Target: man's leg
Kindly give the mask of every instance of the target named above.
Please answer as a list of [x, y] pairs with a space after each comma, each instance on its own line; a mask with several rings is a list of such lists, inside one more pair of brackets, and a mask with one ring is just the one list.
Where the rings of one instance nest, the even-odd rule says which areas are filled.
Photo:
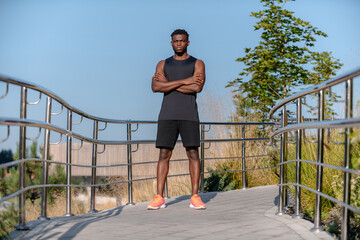
[[167, 148], [160, 148], [159, 161], [158, 160], [157, 171], [157, 194], [153, 200], [152, 202], [147, 205], [147, 209], [151, 209], [155, 210], [156, 209], [165, 208], [166, 206], [163, 195], [165, 182], [166, 180], [169, 168], [169, 161], [173, 151]]
[[190, 207], [196, 209], [206, 209], [206, 206], [198, 195], [199, 182], [200, 174], [200, 161], [199, 156], [198, 147], [187, 147], [186, 150], [187, 155], [189, 159], [189, 169], [191, 178], [192, 188], [192, 196], [190, 200]]
[[197, 147], [187, 147], [186, 149], [186, 153], [188, 157], [189, 161], [189, 168], [191, 180], [192, 190], [192, 195], [197, 194], [198, 194], [199, 183], [200, 173], [200, 163], [199, 152]]
[[163, 196], [165, 182], [166, 180], [169, 168], [169, 161], [171, 157], [173, 151], [167, 148], [161, 148], [160, 150], [159, 159], [157, 167], [157, 194]]
[[172, 150], [175, 146], [178, 135], [177, 121], [173, 120], [158, 120], [158, 126], [156, 144], [156, 148], [159, 148], [160, 150], [159, 158], [157, 168], [157, 194], [151, 203], [148, 204], [147, 209], [156, 209], [165, 208], [166, 206], [163, 195], [164, 191], [165, 182], [168, 174], [169, 166], [169, 161], [172, 154]]

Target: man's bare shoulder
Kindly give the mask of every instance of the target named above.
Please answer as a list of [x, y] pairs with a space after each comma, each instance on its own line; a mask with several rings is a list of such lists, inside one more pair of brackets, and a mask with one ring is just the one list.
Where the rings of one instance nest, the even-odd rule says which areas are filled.
[[201, 59], [197, 59], [195, 63], [195, 68], [198, 69], [205, 69], [205, 65], [203, 61]]
[[160, 60], [162, 61], [158, 61], [160, 62], [156, 65], [156, 69], [159, 68], [164, 68], [165, 62], [165, 60]]
[[201, 59], [197, 59], [195, 64], [200, 65], [205, 65], [203, 61]]
[[156, 67], [156, 70], [157, 72], [162, 71], [164, 70], [165, 60], [161, 60], [161, 62], [160, 60]]

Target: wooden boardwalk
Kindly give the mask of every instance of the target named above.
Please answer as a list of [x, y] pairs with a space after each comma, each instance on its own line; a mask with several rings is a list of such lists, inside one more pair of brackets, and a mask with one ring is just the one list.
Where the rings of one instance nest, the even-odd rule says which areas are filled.
[[316, 233], [311, 232], [312, 223], [304, 220], [292, 220], [290, 216], [275, 216], [276, 209], [275, 204], [277, 200], [278, 186], [265, 186], [241, 190], [237, 190], [225, 192], [214, 192], [201, 194], [202, 199], [207, 205], [207, 210], [194, 210], [189, 208], [190, 196], [173, 197], [167, 200], [167, 208], [158, 210], [146, 210], [147, 203], [138, 203], [133, 206], [123, 206], [103, 211], [93, 214], [88, 214], [71, 217], [62, 217], [54, 218], [48, 221], [33, 221], [28, 224], [32, 230], [25, 232], [14, 232], [9, 236], [13, 239], [129, 239], [235, 239], [313, 239], [332, 239], [326, 232]]

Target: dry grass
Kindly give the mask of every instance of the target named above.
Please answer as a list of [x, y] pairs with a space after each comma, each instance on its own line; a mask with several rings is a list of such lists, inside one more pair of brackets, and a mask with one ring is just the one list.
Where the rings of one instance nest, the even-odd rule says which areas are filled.
[[[207, 102], [206, 114], [208, 119], [212, 121], [231, 121], [235, 122], [238, 121], [232, 112], [227, 116], [223, 109], [228, 109], [228, 107], [223, 105], [222, 100], [220, 98], [208, 93], [204, 102]], [[207, 152], [206, 157], [242, 157], [242, 142], [223, 142], [212, 144], [210, 149]], [[251, 187], [275, 184], [278, 184], [277, 170], [262, 170], [246, 171], [246, 183], [247, 187]], [[212, 131], [209, 137], [222, 139], [227, 138], [242, 138], [242, 126], [231, 126], [227, 127], [223, 126], [211, 126]], [[274, 149], [266, 145], [266, 141], [247, 141], [245, 144], [245, 156], [257, 156], [277, 153]], [[245, 169], [257, 169], [267, 167], [276, 166], [278, 159], [271, 157], [250, 157], [245, 159]], [[225, 163], [227, 170], [242, 170], [242, 159], [240, 158], [230, 160], [224, 160], [220, 159], [213, 162], [207, 166], [212, 169]], [[261, 129], [257, 126], [253, 125], [247, 125], [245, 128], [245, 138], [258, 138], [261, 131], [264, 136], [268, 136], [272, 128]], [[247, 118], [244, 122], [258, 122], [258, 119]], [[241, 173], [236, 173], [234, 177], [241, 180], [242, 178]]]
[[[66, 211], [66, 198], [64, 193], [57, 196], [53, 204], [48, 204], [47, 214], [49, 218], [50, 217], [63, 216]], [[26, 200], [26, 222], [30, 221], [35, 220], [41, 215], [41, 200], [36, 200], [33, 205], [30, 200]], [[86, 212], [83, 204], [79, 201], [72, 199], [71, 204], [71, 212], [76, 215], [84, 214]]]

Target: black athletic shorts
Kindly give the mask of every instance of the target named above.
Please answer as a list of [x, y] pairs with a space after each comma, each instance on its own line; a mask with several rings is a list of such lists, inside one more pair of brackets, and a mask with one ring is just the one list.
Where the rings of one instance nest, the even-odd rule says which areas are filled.
[[180, 134], [184, 147], [200, 147], [200, 136], [199, 123], [198, 121], [182, 120], [158, 120], [158, 126], [156, 144], [156, 148], [168, 148], [172, 150], [175, 145], [179, 135]]

